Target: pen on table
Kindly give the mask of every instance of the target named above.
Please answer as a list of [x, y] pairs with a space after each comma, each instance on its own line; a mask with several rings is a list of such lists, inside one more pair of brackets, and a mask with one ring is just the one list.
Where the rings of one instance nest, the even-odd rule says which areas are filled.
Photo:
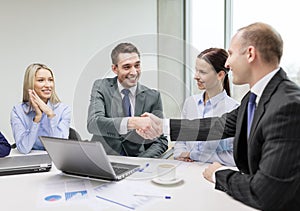
[[138, 196], [151, 197], [158, 198], [171, 199], [171, 196], [165, 195], [158, 195], [144, 194], [134, 194], [134, 196]]
[[141, 172], [143, 172], [145, 169], [146, 168], [151, 164], [147, 163], [146, 163], [144, 167], [139, 169], [138, 171]]

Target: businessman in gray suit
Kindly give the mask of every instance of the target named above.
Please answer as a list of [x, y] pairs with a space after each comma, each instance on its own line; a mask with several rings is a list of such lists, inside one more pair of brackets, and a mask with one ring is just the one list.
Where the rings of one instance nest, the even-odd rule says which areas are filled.
[[[132, 43], [121, 43], [113, 49], [111, 54], [112, 62], [112, 70], [117, 76], [113, 78], [98, 79], [94, 83], [91, 94], [88, 115], [87, 127], [89, 132], [93, 134], [92, 141], [100, 141], [103, 145], [107, 153], [111, 155], [119, 155], [139, 157], [158, 157], [168, 149], [168, 141], [165, 135], [161, 135], [160, 137], [152, 139], [145, 139], [137, 134], [134, 129], [134, 125], [136, 124], [139, 118], [135, 118], [146, 112], [148, 112], [159, 117], [163, 118], [163, 111], [161, 99], [159, 92], [142, 85], [138, 82], [141, 74], [141, 69], [140, 54], [137, 48]], [[128, 106], [125, 108], [122, 106]], [[126, 91], [129, 93], [124, 93]]]
[[[214, 163], [208, 166], [202, 175], [208, 180], [215, 183], [215, 188], [225, 192], [234, 198], [252, 207], [263, 210], [295, 211], [300, 209], [300, 90], [298, 86], [289, 80], [283, 69], [279, 66], [283, 48], [283, 42], [281, 36], [269, 25], [262, 23], [255, 23], [240, 29], [232, 39], [228, 50], [229, 56], [225, 65], [232, 70], [233, 84], [250, 84], [250, 92], [246, 94], [238, 108], [229, 113], [225, 114], [220, 118], [209, 118], [198, 120], [161, 120], [149, 114], [143, 115], [151, 119], [156, 124], [142, 125], [137, 132], [145, 137], [150, 138], [162, 133], [162, 126], [163, 122], [166, 129], [166, 134], [170, 131], [171, 140], [175, 141], [188, 140], [210, 140], [234, 137], [234, 158], [239, 171], [227, 169], [218, 163]], [[156, 129], [149, 130], [152, 126]]]

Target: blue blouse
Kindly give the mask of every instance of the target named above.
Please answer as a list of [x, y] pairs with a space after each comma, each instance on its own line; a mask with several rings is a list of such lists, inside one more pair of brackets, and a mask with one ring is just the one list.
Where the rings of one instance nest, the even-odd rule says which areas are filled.
[[[174, 156], [175, 158], [179, 157], [182, 152], [190, 152], [190, 158], [193, 160], [203, 162], [212, 162], [216, 161], [224, 165], [236, 166], [233, 157], [233, 138], [229, 138], [227, 139], [203, 142], [201, 141], [194, 142], [190, 141], [182, 142], [176, 142], [174, 149]], [[187, 98], [184, 104], [182, 112], [182, 117], [186, 119], [191, 119], [221, 116], [225, 113], [233, 110], [239, 105], [237, 101], [227, 95], [226, 90], [208, 100], [204, 106], [204, 92], [200, 94], [191, 96]]]
[[13, 107], [11, 114], [11, 125], [13, 134], [17, 147], [20, 152], [25, 154], [29, 153], [32, 149], [39, 150], [44, 150], [44, 147], [38, 137], [41, 136], [48, 136], [62, 138], [68, 138], [69, 133], [69, 129], [71, 118], [71, 111], [70, 107], [62, 103], [58, 103], [54, 105], [48, 102], [47, 106], [51, 107], [56, 116], [49, 118], [43, 112], [41, 120], [39, 123], [35, 123], [33, 120], [35, 116], [35, 112], [29, 105], [29, 103], [22, 103], [17, 105]]

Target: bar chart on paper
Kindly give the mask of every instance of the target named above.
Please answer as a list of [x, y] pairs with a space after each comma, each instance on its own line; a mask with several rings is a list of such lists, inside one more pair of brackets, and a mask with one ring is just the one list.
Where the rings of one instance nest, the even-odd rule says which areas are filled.
[[80, 191], [67, 192], [66, 191], [65, 196], [66, 201], [74, 199], [72, 200], [75, 200], [85, 198], [87, 197], [87, 190], [82, 190]]
[[38, 195], [37, 199], [37, 203], [38, 207], [60, 206], [64, 206], [69, 204], [88, 201], [90, 197], [89, 190], [91, 190], [91, 185], [89, 181], [88, 180], [70, 179], [65, 179], [67, 180], [63, 180], [52, 182], [51, 182], [44, 184], [43, 185], [40, 189], [39, 195]]

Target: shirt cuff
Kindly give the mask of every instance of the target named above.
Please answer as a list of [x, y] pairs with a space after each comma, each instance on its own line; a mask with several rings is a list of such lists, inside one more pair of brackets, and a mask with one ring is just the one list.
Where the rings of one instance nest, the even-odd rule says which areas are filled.
[[128, 119], [131, 117], [126, 117], [122, 119], [121, 122], [120, 127], [118, 133], [119, 131], [119, 134], [123, 135], [128, 133], [128, 129], [127, 125], [128, 123]]
[[163, 134], [166, 135], [170, 135], [170, 119], [163, 119]]
[[223, 166], [219, 168], [214, 171], [212, 175], [212, 180], [215, 184], [216, 182], [216, 178], [215, 174], [217, 171], [229, 169], [227, 168], [229, 167]]

